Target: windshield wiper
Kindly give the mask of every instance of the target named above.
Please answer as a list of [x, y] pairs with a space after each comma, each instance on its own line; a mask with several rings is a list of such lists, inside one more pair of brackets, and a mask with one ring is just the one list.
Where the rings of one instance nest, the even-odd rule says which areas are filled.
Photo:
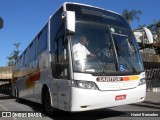
[[125, 52], [121, 49], [119, 47], [117, 44], [116, 40], [115, 39], [116, 47], [119, 51], [121, 51], [122, 54], [127, 62], [130, 66], [132, 69], [134, 74], [135, 73], [136, 75], [137, 72], [135, 68], [128, 58], [125, 56], [127, 56]]

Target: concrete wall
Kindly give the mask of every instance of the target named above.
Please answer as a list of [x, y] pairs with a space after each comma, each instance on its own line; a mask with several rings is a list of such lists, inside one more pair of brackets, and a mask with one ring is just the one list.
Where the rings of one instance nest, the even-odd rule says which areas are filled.
[[12, 79], [12, 71], [13, 67], [11, 66], [7, 67], [0, 67], [0, 79]]

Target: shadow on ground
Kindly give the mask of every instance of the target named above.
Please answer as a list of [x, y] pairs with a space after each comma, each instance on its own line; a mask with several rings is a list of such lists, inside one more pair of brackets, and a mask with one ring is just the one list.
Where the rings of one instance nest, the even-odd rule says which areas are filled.
[[135, 104], [131, 104], [132, 106], [136, 106], [143, 107], [156, 109], [160, 109], [160, 102], [155, 102], [149, 101], [145, 101], [140, 104], [139, 103]]
[[40, 104], [39, 104], [25, 100], [21, 99], [20, 104], [23, 104], [31, 107], [31, 110], [32, 108], [34, 112], [38, 112], [42, 113], [43, 116], [48, 117], [55, 120], [85, 120], [83, 119], [90, 120], [94, 120], [106, 118], [115, 117], [126, 116], [127, 114], [127, 113], [122, 111], [118, 111], [107, 109], [103, 109], [90, 111], [80, 112], [66, 112], [58, 110], [53, 111], [53, 116], [48, 116], [45, 112], [43, 106]]
[[14, 97], [9, 93], [0, 92], [0, 100], [9, 99], [13, 99]]

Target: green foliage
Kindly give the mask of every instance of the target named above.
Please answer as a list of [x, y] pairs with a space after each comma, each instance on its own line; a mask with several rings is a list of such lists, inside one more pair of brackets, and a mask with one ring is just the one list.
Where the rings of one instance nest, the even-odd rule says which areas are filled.
[[159, 21], [153, 20], [153, 23], [147, 26], [151, 31], [153, 34], [157, 34], [160, 33], [159, 28], [160, 30], [160, 19]]
[[14, 44], [16, 48], [16, 50], [13, 50], [9, 57], [7, 57], [8, 61], [8, 66], [13, 66], [15, 62], [19, 56], [20, 50], [19, 52], [19, 47], [20, 43], [16, 43]]
[[140, 28], [148, 26], [145, 24], [137, 26]]
[[133, 10], [129, 11], [125, 9], [122, 14], [126, 19], [129, 23], [129, 24], [135, 19], [137, 19], [139, 22], [139, 18], [138, 15], [142, 13], [140, 10]]
[[153, 36], [154, 42], [160, 42], [160, 19], [159, 21], [155, 20], [154, 21], [153, 19], [152, 24], [148, 25], [148, 26], [144, 24], [145, 26], [140, 25], [138, 26], [139, 28], [144, 27], [146, 27], [150, 30], [154, 37]]

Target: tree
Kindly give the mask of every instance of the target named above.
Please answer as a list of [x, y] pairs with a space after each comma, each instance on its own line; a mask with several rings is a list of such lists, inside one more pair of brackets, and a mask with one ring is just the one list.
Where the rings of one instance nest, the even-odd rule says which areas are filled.
[[14, 44], [16, 48], [16, 50], [13, 50], [9, 57], [7, 57], [8, 61], [8, 66], [13, 66], [15, 62], [19, 56], [20, 51], [19, 50], [20, 43], [14, 43]]
[[138, 26], [139, 28], [146, 27], [146, 24], [142, 24], [144, 25], [140, 25]]
[[160, 19], [159, 21], [153, 20], [153, 23], [147, 26], [147, 29], [148, 27], [151, 31], [153, 35], [157, 35], [157, 36], [159, 40], [158, 40], [160, 43], [159, 39], [160, 41]]
[[160, 28], [160, 19], [159, 21], [153, 20], [153, 24], [152, 24], [147, 27], [151, 27], [154, 33], [157, 33], [158, 32], [158, 28]]
[[12, 55], [10, 55], [10, 56], [6, 58], [9, 60], [7, 64], [9, 65], [7, 66], [13, 66], [14, 64], [14, 60], [12, 59]]
[[134, 19], [137, 19], [139, 21], [138, 13], [139, 14], [143, 13], [139, 10], [133, 10], [129, 11], [125, 9], [122, 14], [126, 19], [130, 25], [131, 23]]
[[18, 52], [19, 50], [18, 51], [19, 47], [20, 43], [14, 43], [15, 47], [16, 45], [16, 49]]

